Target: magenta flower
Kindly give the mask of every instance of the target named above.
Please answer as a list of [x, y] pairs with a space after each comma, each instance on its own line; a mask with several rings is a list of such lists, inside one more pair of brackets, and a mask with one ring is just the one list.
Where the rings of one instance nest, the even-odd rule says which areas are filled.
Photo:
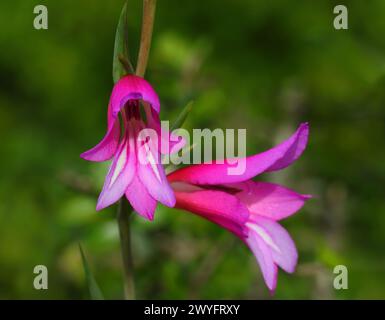
[[271, 292], [276, 289], [278, 266], [290, 273], [294, 272], [297, 261], [297, 252], [294, 242], [286, 230], [277, 222], [293, 214], [301, 208], [310, 195], [302, 195], [284, 187], [272, 183], [251, 181], [252, 178], [262, 173], [280, 170], [288, 166], [301, 155], [307, 144], [309, 129], [308, 124], [304, 122], [288, 140], [269, 150], [243, 159], [246, 165], [244, 172], [238, 175], [229, 175], [228, 170], [231, 166], [229, 162], [208, 164], [192, 165], [173, 172], [167, 176], [176, 195], [176, 207], [186, 210], [201, 216], [221, 226], [233, 233], [248, 245], [258, 261], [266, 284]]
[[[157, 201], [172, 208], [175, 204], [175, 195], [168, 182], [163, 168], [160, 162], [160, 151], [164, 153], [177, 152], [183, 145], [184, 141], [167, 133], [162, 134], [159, 117], [160, 103], [157, 95], [148, 82], [141, 78], [133, 75], [128, 75], [119, 80], [113, 88], [108, 107], [108, 119], [107, 133], [100, 143], [90, 150], [80, 154], [82, 158], [91, 161], [104, 161], [114, 158], [105, 180], [96, 208], [100, 210], [116, 202], [125, 195], [134, 209], [141, 215], [149, 220], [153, 219]], [[141, 103], [144, 107], [145, 117], [141, 114], [140, 109]], [[120, 129], [119, 112], [121, 115], [123, 130]], [[166, 141], [162, 141], [157, 137], [166, 137]]]

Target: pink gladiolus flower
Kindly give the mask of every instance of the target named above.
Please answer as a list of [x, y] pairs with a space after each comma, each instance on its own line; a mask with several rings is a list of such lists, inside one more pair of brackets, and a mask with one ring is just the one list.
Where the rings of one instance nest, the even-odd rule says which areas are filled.
[[[90, 150], [80, 154], [82, 158], [91, 161], [104, 161], [113, 159], [97, 204], [97, 211], [117, 202], [124, 194], [134, 209], [141, 215], [149, 220], [153, 219], [155, 208], [158, 201], [172, 208], [175, 204], [174, 193], [169, 184], [159, 158], [159, 152], [168, 153], [178, 151], [183, 145], [184, 141], [178, 137], [171, 137], [167, 132], [162, 134], [159, 117], [160, 103], [157, 95], [148, 82], [141, 78], [133, 75], [128, 75], [119, 80], [113, 88], [108, 107], [108, 119], [107, 133], [100, 143]], [[141, 115], [140, 108], [141, 103], [144, 107], [145, 117]], [[123, 131], [120, 127], [119, 114], [120, 112], [123, 125]], [[157, 137], [167, 137], [165, 142]], [[147, 132], [143, 139], [142, 132]]]
[[245, 158], [246, 166], [244, 173], [236, 175], [229, 175], [228, 170], [231, 166], [230, 162], [207, 164], [191, 165], [171, 173], [167, 176], [176, 195], [176, 208], [181, 208], [201, 216], [217, 224], [233, 233], [246, 243], [255, 256], [259, 264], [266, 284], [270, 291], [274, 292], [277, 281], [278, 266], [290, 273], [294, 272], [297, 261], [297, 252], [294, 242], [286, 230], [277, 222], [293, 214], [301, 208], [310, 195], [302, 195], [284, 187], [272, 183], [251, 181], [252, 178], [262, 173], [280, 170], [288, 166], [301, 155], [307, 144], [309, 129], [308, 124], [304, 122], [290, 138], [268, 151]]

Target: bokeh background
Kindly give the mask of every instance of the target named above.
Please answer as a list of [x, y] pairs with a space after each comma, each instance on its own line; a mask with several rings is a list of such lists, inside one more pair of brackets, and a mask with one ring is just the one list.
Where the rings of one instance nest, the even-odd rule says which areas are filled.
[[[161, 118], [173, 121], [188, 100], [195, 100], [193, 110], [185, 124], [185, 128], [246, 128], [248, 154], [262, 151], [288, 136], [300, 122], [309, 121], [311, 125], [310, 145], [300, 160], [285, 171], [261, 176], [263, 180], [278, 182], [303, 193], [315, 195], [298, 214], [283, 222], [297, 243], [300, 257], [297, 271], [292, 276], [280, 271], [275, 299], [352, 299], [385, 298], [385, 207], [384, 196], [385, 174], [385, 23], [385, 0], [360, 1], [218, 0], [192, 1], [159, 0], [152, 49], [146, 77], [158, 91], [162, 104]], [[1, 175], [0, 182], [0, 299], [88, 299], [88, 294], [78, 244], [82, 243], [93, 272], [106, 298], [121, 298], [123, 294], [118, 232], [115, 220], [116, 206], [97, 213], [94, 206], [108, 165], [81, 161], [79, 154], [98, 142], [104, 134], [106, 109], [112, 84], [111, 70], [115, 29], [123, 1], [70, 0], [62, 1], [2, 0], [0, 4], [0, 98]], [[151, 224], [136, 216], [132, 221], [137, 294], [139, 298], [208, 298], [271, 299], [254, 258], [247, 248], [235, 237], [219, 227], [191, 214], [158, 206], [155, 221]], [[129, 0], [129, 40], [132, 57], [136, 56], [139, 39], [142, 1]], [[333, 290], [333, 267], [339, 264], [347, 265], [349, 273], [349, 290]], [[49, 272], [49, 289], [38, 291], [33, 288], [33, 267], [40, 264], [47, 265]], [[33, 29], [33, 7], [38, 4], [46, 4], [49, 12], [49, 30]], [[349, 29], [336, 31], [333, 26], [335, 4], [346, 4], [349, 11]]]

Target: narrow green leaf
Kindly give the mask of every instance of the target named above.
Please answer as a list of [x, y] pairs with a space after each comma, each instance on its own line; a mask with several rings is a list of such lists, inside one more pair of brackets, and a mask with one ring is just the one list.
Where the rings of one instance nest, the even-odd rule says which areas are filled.
[[91, 299], [94, 300], [104, 300], [103, 294], [102, 293], [91, 271], [83, 250], [81, 245], [79, 242], [79, 249], [81, 256], [87, 284]]
[[170, 131], [172, 131], [178, 128], [182, 127], [182, 126], [186, 119], [192, 109], [193, 103], [193, 101], [190, 101], [183, 109], [173, 124], [170, 129]]
[[114, 84], [123, 76], [128, 73], [133, 73], [134, 71], [129, 59], [127, 40], [127, 2], [125, 2], [119, 18], [119, 20], [116, 31], [115, 38], [113, 60], [113, 78]]

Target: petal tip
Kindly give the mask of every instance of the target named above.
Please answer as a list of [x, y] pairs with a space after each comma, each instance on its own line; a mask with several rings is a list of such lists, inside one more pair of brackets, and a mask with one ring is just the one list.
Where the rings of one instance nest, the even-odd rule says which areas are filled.
[[93, 157], [86, 151], [87, 152], [84, 152], [80, 154], [80, 158], [84, 159], [82, 160], [90, 161], [94, 161]]
[[99, 197], [96, 207], [96, 211], [100, 211], [113, 204], [113, 203], [108, 202], [104, 197]]
[[148, 221], [152, 222], [154, 219], [156, 204], [155, 207], [151, 208], [143, 208], [141, 209], [133, 207], [136, 213], [143, 218]]
[[314, 198], [314, 196], [310, 194], [303, 194], [301, 195], [304, 200], [308, 200]]
[[170, 197], [167, 198], [167, 203], [164, 204], [171, 208], [175, 207], [176, 203], [176, 198], [173, 192], [170, 196]]
[[104, 206], [99, 203], [97, 203], [96, 207], [96, 211], [98, 211], [98, 212], [104, 209], [106, 207]]
[[277, 285], [278, 275], [278, 269], [276, 265], [275, 266], [275, 270], [273, 278], [271, 282], [265, 280], [265, 282], [268, 288], [270, 294], [272, 297], [275, 293]]
[[310, 125], [309, 122], [304, 122], [300, 123], [300, 124], [298, 129], [301, 130], [309, 130]]
[[154, 219], [154, 214], [147, 212], [139, 212], [135, 210], [136, 213], [141, 217], [147, 221], [148, 221], [152, 222]]
[[304, 137], [305, 141], [307, 141], [309, 134], [310, 127], [309, 122], [303, 122], [305, 123], [301, 123], [298, 129], [298, 134], [299, 134], [303, 135], [303, 139]]
[[146, 215], [147, 221], [148, 219], [151, 223], [154, 219], [154, 213], [150, 213], [152, 214], [148, 214]]
[[294, 273], [296, 269], [297, 264], [297, 260], [296, 258], [295, 264], [289, 268], [286, 268], [284, 271], [290, 274]]

